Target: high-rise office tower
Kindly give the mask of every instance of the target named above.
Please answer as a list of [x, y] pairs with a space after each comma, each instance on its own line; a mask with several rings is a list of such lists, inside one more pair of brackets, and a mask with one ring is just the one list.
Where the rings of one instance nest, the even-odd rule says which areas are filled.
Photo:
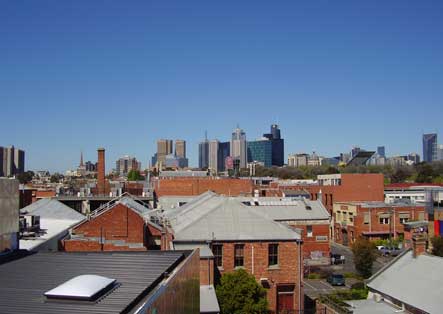
[[439, 144], [441, 145], [438, 145], [437, 150], [437, 160], [439, 161], [443, 161], [443, 145]]
[[281, 132], [278, 125], [276, 124], [272, 124], [271, 127], [271, 132], [269, 133], [263, 134], [263, 138], [264, 137], [268, 139], [272, 142], [272, 165], [280, 167], [284, 165], [284, 139], [281, 138]]
[[247, 142], [248, 162], [257, 162], [262, 163], [264, 167], [272, 167], [272, 152], [273, 154], [272, 145], [272, 140], [266, 139], [268, 138], [264, 138], [255, 141], [251, 141]]
[[377, 155], [380, 157], [386, 157], [385, 152], [385, 146], [378, 146], [377, 149]]
[[423, 134], [423, 161], [427, 162], [431, 162], [437, 160], [437, 134], [435, 133], [432, 133], [428, 134]]
[[199, 168], [202, 169], [207, 169], [209, 166], [209, 142], [206, 138], [205, 140], [199, 143]]
[[217, 140], [213, 140], [209, 141], [209, 157], [208, 164], [209, 162], [208, 168], [212, 171], [216, 173], [219, 171], [219, 159], [218, 161], [219, 153], [219, 141]]
[[164, 164], [167, 155], [172, 154], [173, 150], [173, 141], [168, 139], [161, 139], [157, 141], [157, 163], [159, 163]]
[[218, 171], [225, 171], [226, 169], [225, 165], [225, 161], [228, 156], [230, 156], [230, 142], [221, 142], [219, 143], [218, 156]]
[[240, 163], [240, 168], [246, 168], [247, 164], [247, 152], [246, 135], [244, 131], [238, 127], [237, 127], [232, 134], [232, 138], [230, 144], [230, 151], [231, 157], [235, 158], [233, 159], [238, 159]]
[[176, 140], [175, 143], [175, 156], [181, 158], [186, 158], [186, 141], [184, 140]]

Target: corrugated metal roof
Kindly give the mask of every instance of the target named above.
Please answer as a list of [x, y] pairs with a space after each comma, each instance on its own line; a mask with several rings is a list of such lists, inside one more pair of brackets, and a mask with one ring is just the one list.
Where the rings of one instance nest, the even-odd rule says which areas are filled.
[[400, 256], [391, 264], [370, 278], [367, 284], [369, 288], [390, 296], [404, 303], [429, 313], [440, 313], [443, 306], [443, 300], [441, 296], [443, 295], [443, 258], [426, 254], [421, 255], [416, 258], [413, 257], [412, 251], [409, 251]]
[[85, 216], [64, 204], [55, 199], [49, 198], [43, 198], [25, 207], [20, 210], [21, 213], [27, 213], [40, 216], [42, 218], [57, 219], [70, 220], [74, 220], [78, 221], [83, 220]]
[[165, 211], [165, 215], [169, 219], [171, 226], [174, 231], [175, 241], [188, 241], [223, 240], [293, 240], [300, 239], [300, 234], [292, 230], [287, 226], [267, 218], [256, 212], [249, 206], [242, 204], [239, 200], [234, 197], [219, 196], [211, 192], [207, 192], [184, 206], [171, 211]]
[[146, 216], [151, 210], [151, 209], [139, 203], [133, 198], [129, 196], [123, 196], [119, 201], [118, 199], [117, 203], [121, 203], [134, 210], [142, 216]]
[[[39, 253], [15, 261], [0, 265], [0, 312], [12, 314], [32, 313], [36, 314], [43, 313], [47, 314], [54, 313], [120, 313], [129, 310], [138, 303], [146, 289], [155, 287], [165, 272], [170, 272], [184, 257], [183, 252], [163, 251], [156, 252], [120, 253]], [[43, 294], [47, 291], [74, 277], [86, 274], [93, 274], [116, 279], [119, 287], [98, 301], [94, 302], [75, 301], [63, 302], [55, 302], [47, 301]]]

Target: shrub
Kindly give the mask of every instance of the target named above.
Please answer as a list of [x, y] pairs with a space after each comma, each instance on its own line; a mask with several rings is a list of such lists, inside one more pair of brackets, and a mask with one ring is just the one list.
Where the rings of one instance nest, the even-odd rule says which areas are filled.
[[366, 289], [366, 286], [364, 282], [357, 282], [351, 285], [351, 289], [355, 289], [360, 290]]
[[310, 279], [320, 279], [322, 278], [320, 274], [316, 273], [310, 273], [307, 278]]
[[375, 245], [367, 239], [363, 238], [359, 238], [354, 242], [352, 246], [352, 250], [354, 257], [354, 262], [356, 269], [360, 275], [365, 278], [369, 278], [372, 273], [372, 266], [377, 257]]

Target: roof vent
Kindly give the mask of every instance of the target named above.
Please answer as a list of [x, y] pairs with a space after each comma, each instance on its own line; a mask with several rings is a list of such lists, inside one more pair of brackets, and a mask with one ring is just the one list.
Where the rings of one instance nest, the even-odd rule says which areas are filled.
[[306, 210], [312, 210], [312, 207], [309, 205], [307, 205], [305, 206]]
[[49, 299], [81, 300], [90, 301], [94, 301], [116, 286], [116, 280], [114, 279], [96, 275], [80, 275], [69, 280], [63, 283], [55, 288], [44, 293], [45, 296]]

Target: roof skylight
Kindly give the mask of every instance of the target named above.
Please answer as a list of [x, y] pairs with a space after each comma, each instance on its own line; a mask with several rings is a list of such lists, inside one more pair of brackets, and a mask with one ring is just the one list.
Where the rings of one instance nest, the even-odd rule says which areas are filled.
[[116, 280], [114, 279], [96, 275], [80, 275], [69, 280], [63, 283], [55, 288], [44, 293], [45, 296], [50, 299], [59, 299], [78, 300], [82, 300], [93, 301], [107, 292], [115, 286]]

